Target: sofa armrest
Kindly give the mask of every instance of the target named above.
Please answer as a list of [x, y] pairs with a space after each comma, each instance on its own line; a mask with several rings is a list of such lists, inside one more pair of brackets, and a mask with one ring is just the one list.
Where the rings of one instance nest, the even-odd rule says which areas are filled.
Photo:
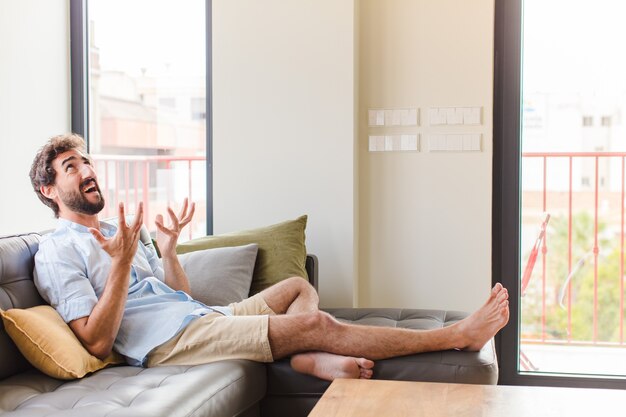
[[311, 254], [307, 254], [305, 265], [305, 268], [307, 272], [309, 283], [318, 291], [318, 259], [316, 255]]

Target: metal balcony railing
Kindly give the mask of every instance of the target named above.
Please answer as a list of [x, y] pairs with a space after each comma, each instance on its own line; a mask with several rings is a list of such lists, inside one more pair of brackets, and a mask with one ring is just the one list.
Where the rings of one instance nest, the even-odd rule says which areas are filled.
[[167, 222], [166, 209], [168, 205], [176, 205], [181, 203], [184, 197], [188, 197], [190, 201], [194, 201], [197, 207], [194, 219], [188, 227], [188, 238], [191, 239], [195, 229], [205, 221], [203, 208], [206, 203], [206, 192], [203, 186], [206, 175], [206, 158], [202, 156], [107, 155], [103, 154], [92, 154], [99, 180], [100, 186], [106, 201], [103, 215], [107, 217], [116, 216], [117, 212], [116, 208], [119, 202], [124, 202], [128, 208], [127, 212], [132, 212], [139, 202], [143, 202], [144, 210], [144, 221], [151, 233], [155, 232], [154, 220], [157, 214], [163, 214]]
[[[553, 217], [560, 217], [561, 236], [565, 236], [566, 245], [557, 245], [553, 236], [557, 236], [554, 223], [550, 225], [540, 251], [542, 255], [533, 272], [531, 282], [535, 292], [522, 298], [522, 310], [527, 302], [536, 310], [528, 314], [541, 319], [531, 323], [522, 321], [521, 343], [590, 345], [595, 346], [624, 346], [624, 215], [626, 152], [523, 152], [522, 157], [522, 228], [538, 230], [539, 222], [533, 223], [533, 216], [526, 213], [548, 213]], [[593, 277], [592, 304], [586, 307], [591, 310], [591, 319], [586, 323], [575, 323], [574, 311], [581, 306], [581, 284], [577, 277], [584, 264], [589, 278]], [[599, 272], [600, 264], [610, 262], [600, 256], [609, 252], [616, 254], [611, 260], [613, 273], [611, 283], [617, 283], [609, 289], [613, 306], [607, 305], [608, 301], [600, 299], [599, 292], [602, 277]], [[612, 333], [611, 337], [601, 336], [599, 330], [601, 313], [609, 309], [620, 317], [610, 319], [616, 328], [603, 333]], [[583, 239], [576, 235], [575, 228], [576, 215], [583, 212], [591, 219], [588, 233]], [[554, 311], [566, 315], [565, 331], [555, 332], [548, 324]], [[565, 264], [567, 272], [561, 277], [548, 267], [558, 261]], [[587, 337], [579, 337], [572, 331], [576, 324], [578, 328], [590, 326]], [[522, 248], [522, 271], [528, 257], [528, 248]], [[534, 178], [530, 187], [524, 182], [527, 174]], [[579, 247], [582, 239], [589, 245], [584, 250]], [[560, 292], [554, 289], [560, 285]]]

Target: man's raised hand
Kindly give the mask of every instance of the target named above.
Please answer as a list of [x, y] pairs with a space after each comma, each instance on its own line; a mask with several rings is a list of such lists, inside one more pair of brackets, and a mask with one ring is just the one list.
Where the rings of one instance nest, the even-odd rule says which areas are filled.
[[114, 236], [110, 238], [106, 238], [98, 229], [90, 228], [89, 230], [94, 237], [100, 244], [103, 249], [114, 259], [130, 264], [136, 252], [141, 229], [143, 222], [143, 204], [140, 202], [132, 224], [128, 225], [126, 222], [124, 204], [122, 203], [119, 204], [118, 218], [118, 229]]
[[167, 209], [170, 219], [170, 224], [166, 227], [163, 222], [163, 217], [160, 213], [156, 216], [155, 223], [157, 227], [157, 233], [156, 238], [158, 246], [162, 256], [171, 255], [175, 255], [176, 245], [181, 231], [185, 226], [191, 222], [195, 211], [195, 202], [189, 206], [188, 198], [185, 198], [182, 208], [177, 216], [169, 206]]

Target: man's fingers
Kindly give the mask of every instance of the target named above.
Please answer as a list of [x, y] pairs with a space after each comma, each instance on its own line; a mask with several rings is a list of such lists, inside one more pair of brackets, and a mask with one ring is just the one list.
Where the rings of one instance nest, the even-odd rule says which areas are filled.
[[168, 215], [171, 223], [169, 227], [166, 227], [163, 223], [163, 216], [159, 214], [155, 218], [155, 222], [161, 232], [169, 231], [179, 233], [181, 229], [185, 227], [192, 219], [195, 211], [195, 203], [189, 204], [188, 198], [185, 198], [183, 205], [180, 211], [178, 217], [171, 207], [167, 208]]
[[160, 232], [165, 234], [169, 236], [175, 235], [175, 232], [171, 229], [165, 227], [163, 223], [163, 219], [161, 215], [157, 215], [157, 217], [155, 220], [155, 224]]
[[164, 226], [161, 222], [155, 220], [155, 224], [157, 228], [158, 229], [163, 233], [168, 234], [168, 235], [172, 233], [172, 231]]
[[133, 229], [136, 230], [140, 230], [143, 224], [143, 204], [144, 203], [140, 202], [139, 203], [136, 215], [135, 213], [135, 218], [133, 224]]
[[158, 214], [155, 218], [155, 224], [159, 230], [160, 231], [164, 233], [169, 234], [171, 233], [171, 230], [164, 225], [163, 222], [163, 216], [160, 214]]
[[192, 220], [195, 210], [195, 203], [196, 202], [192, 203], [188, 214], [187, 215], [184, 220], [180, 221], [185, 225], [187, 224]]
[[118, 224], [120, 228], [127, 228], [128, 226], [126, 222], [124, 204], [123, 202], [120, 202], [118, 208]]
[[179, 219], [175, 214], [175, 212], [170, 208], [172, 207], [168, 207], [167, 209], [174, 229], [178, 230], [179, 226]]
[[155, 218], [155, 224], [159, 230], [163, 230], [164, 228], [163, 221], [163, 217], [161, 214], [157, 214]]
[[181, 219], [184, 217], [185, 217], [187, 211], [188, 205], [188, 198], [185, 198], [183, 204], [183, 205], [179, 213], [178, 218]]
[[88, 228], [89, 231], [100, 244], [104, 244], [107, 240], [102, 234], [100, 231], [94, 228]]

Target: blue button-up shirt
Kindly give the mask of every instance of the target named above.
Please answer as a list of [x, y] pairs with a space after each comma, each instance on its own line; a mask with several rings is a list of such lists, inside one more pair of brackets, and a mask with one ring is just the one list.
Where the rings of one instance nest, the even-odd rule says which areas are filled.
[[[140, 242], [132, 263], [128, 294], [123, 317], [114, 345], [115, 350], [126, 357], [129, 364], [142, 365], [150, 351], [173, 337], [193, 319], [212, 311], [228, 314], [228, 308], [209, 307], [193, 299], [183, 291], [175, 291], [164, 283], [164, 274], [161, 262], [153, 248], [148, 248]], [[35, 259], [35, 283], [42, 297], [57, 310], [66, 323], [89, 315], [104, 291], [111, 266], [111, 258], [101, 247], [85, 226], [61, 218], [56, 230], [42, 238]], [[100, 232], [106, 237], [112, 237], [117, 230], [114, 226], [101, 222]]]

